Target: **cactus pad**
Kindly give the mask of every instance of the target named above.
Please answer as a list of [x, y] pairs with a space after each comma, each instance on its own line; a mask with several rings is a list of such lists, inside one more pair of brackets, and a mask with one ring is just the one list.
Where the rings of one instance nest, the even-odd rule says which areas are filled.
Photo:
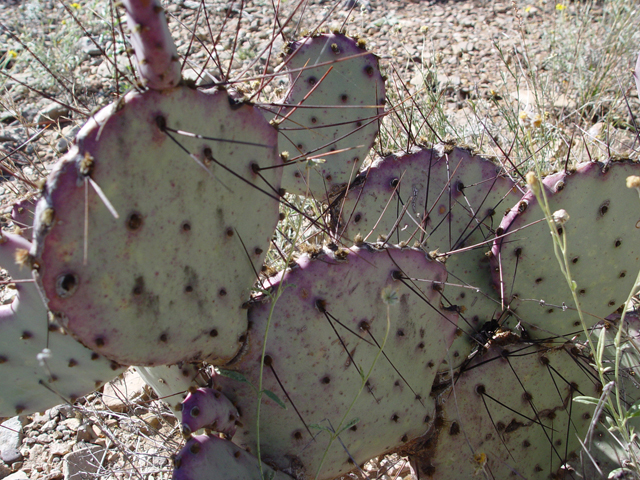
[[554, 476], [567, 460], [575, 459], [580, 447], [577, 437], [584, 438], [590, 422], [594, 407], [571, 401], [575, 395], [598, 396], [592, 372], [588, 372], [588, 360], [572, 353], [577, 348], [570, 345], [550, 349], [532, 345], [518, 344], [501, 347], [498, 343], [509, 338], [495, 339], [488, 351], [474, 359], [451, 387], [442, 394], [440, 399], [444, 404], [439, 411], [436, 430], [424, 439], [425, 449], [412, 459], [419, 475], [438, 480], [482, 478], [519, 478], [536, 479], [563, 478]]
[[[447, 279], [442, 263], [429, 260], [420, 250], [390, 248], [382, 251], [371, 251], [366, 247], [319, 256], [315, 261], [303, 256], [298, 267], [287, 273], [281, 281], [281, 295], [275, 304], [267, 339], [263, 388], [273, 393], [288, 407], [285, 411], [272, 396], [264, 395], [259, 425], [263, 459], [289, 474], [301, 468], [311, 478], [320, 469], [320, 478], [333, 478], [354, 469], [359, 464], [423, 434], [434, 420], [435, 405], [429, 394], [437, 369], [456, 334], [456, 314], [440, 309], [441, 283]], [[214, 377], [217, 385], [238, 407], [244, 427], [239, 427], [233, 441], [256, 452], [256, 394], [263, 341], [272, 303], [255, 304], [250, 311], [251, 328], [248, 351], [238, 362], [227, 367], [245, 376], [249, 383], [219, 376]], [[387, 332], [387, 306], [381, 292], [398, 303], [389, 307], [389, 331], [383, 354], [375, 360]], [[333, 441], [327, 455], [328, 461], [320, 467], [332, 431], [341, 431], [339, 440]], [[374, 362], [374, 367], [364, 386], [361, 374], [366, 375]]]
[[168, 404], [180, 419], [181, 406], [182, 402], [187, 395], [187, 391], [191, 388], [205, 385], [208, 379], [208, 375], [202, 375], [200, 370], [194, 364], [183, 364], [178, 365], [147, 367], [134, 367], [137, 372], [147, 385], [151, 386], [159, 399]]
[[338, 197], [333, 206], [336, 230], [339, 235], [352, 239], [359, 234], [373, 241], [381, 238], [393, 244], [404, 243], [421, 245], [424, 250], [442, 254], [478, 244], [477, 248], [443, 257], [449, 277], [443, 301], [445, 305], [460, 309], [460, 327], [466, 334], [457, 341], [455, 349], [461, 359], [471, 350], [472, 342], [468, 336], [486, 322], [499, 316], [501, 307], [497, 293], [490, 282], [488, 252], [492, 246], [486, 241], [491, 239], [504, 213], [519, 197], [513, 181], [500, 174], [500, 169], [493, 163], [460, 148], [444, 149], [418, 149], [412, 153], [399, 156], [394, 155], [376, 160], [368, 170], [363, 173], [345, 195]]
[[151, 89], [160, 90], [175, 87], [181, 79], [180, 72], [181, 66], [179, 62], [178, 53], [169, 31], [164, 12], [158, 0], [123, 0], [123, 4], [126, 10], [127, 23], [131, 31], [131, 40], [135, 53], [136, 66], [144, 84]]
[[[303, 195], [309, 194], [322, 202], [335, 187], [353, 179], [373, 144], [379, 128], [378, 116], [382, 114], [385, 97], [384, 82], [379, 70], [377, 58], [372, 54], [367, 54], [363, 43], [340, 34], [328, 34], [311, 37], [287, 46], [289, 56], [285, 59], [291, 86], [275, 119], [279, 124], [278, 150], [288, 152], [289, 162], [300, 161], [297, 165], [285, 166], [282, 185], [289, 192]], [[325, 158], [325, 162], [308, 168], [305, 159], [310, 156]]]
[[191, 390], [182, 404], [182, 429], [184, 436], [203, 428], [222, 433], [231, 438], [235, 433], [236, 429], [236, 425], [239, 415], [237, 410], [225, 395], [215, 390], [208, 388], [200, 388]]
[[252, 106], [235, 103], [224, 90], [203, 92], [182, 86], [167, 92], [128, 93], [118, 104], [102, 109], [79, 133], [76, 147], [54, 167], [36, 211], [34, 252], [39, 269], [38, 278], [52, 311], [62, 313], [66, 326], [83, 344], [122, 364], [150, 366], [204, 359], [216, 364], [232, 359], [242, 343], [247, 326], [246, 310], [242, 308], [264, 259], [278, 216], [279, 167], [260, 173], [255, 167], [280, 165], [276, 152], [276, 132]]
[[[640, 262], [640, 234], [637, 210], [638, 193], [625, 187], [626, 177], [638, 173], [639, 165], [629, 162], [613, 162], [603, 170], [602, 165], [594, 163], [583, 164], [573, 174], [552, 177], [552, 182], [545, 180], [551, 212], [565, 209], [570, 217], [567, 223], [560, 227], [563, 235], [567, 235], [568, 255], [570, 272], [577, 286], [576, 291], [588, 328], [622, 305], [633, 285]], [[544, 220], [533, 225], [528, 225], [543, 218], [542, 212], [535, 198], [529, 194], [528, 206], [517, 214], [506, 217], [500, 228], [506, 233], [528, 226], [506, 237], [494, 247], [492, 260], [493, 272], [497, 285], [501, 280], [505, 303], [533, 339], [563, 335], [566, 339], [583, 332], [569, 286], [559, 270], [548, 225]]]
[[[86, 348], [64, 333], [48, 319], [48, 313], [34, 283], [29, 281], [16, 284], [17, 294], [12, 303], [0, 306], [0, 403], [0, 416], [34, 413], [77, 398], [93, 391], [122, 372], [123, 368]], [[30, 247], [29, 242], [16, 235], [4, 233], [0, 242], [0, 264], [6, 268], [15, 281], [26, 276], [15, 264], [15, 253], [24, 255]], [[47, 347], [51, 355], [43, 354], [39, 361], [38, 356]]]
[[191, 437], [177, 456], [175, 462], [175, 467], [172, 478], [174, 480], [261, 480], [265, 478], [275, 480], [291, 480], [291, 477], [276, 471], [263, 463], [263, 470], [264, 476], [261, 476], [258, 459], [254, 456], [236, 445], [230, 441], [214, 436], [201, 435]]

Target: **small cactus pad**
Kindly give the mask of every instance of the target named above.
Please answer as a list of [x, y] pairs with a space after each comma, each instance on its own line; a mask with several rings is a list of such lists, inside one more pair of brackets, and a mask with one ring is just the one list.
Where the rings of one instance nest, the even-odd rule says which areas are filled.
[[376, 160], [368, 170], [364, 171], [345, 195], [338, 196], [333, 205], [334, 227], [339, 236], [353, 239], [359, 234], [372, 240], [387, 241], [393, 244], [419, 244], [424, 250], [437, 255], [477, 245], [476, 248], [440, 257], [445, 263], [448, 274], [448, 284], [442, 301], [447, 307], [460, 309], [460, 328], [466, 333], [455, 344], [461, 359], [471, 350], [472, 343], [467, 336], [487, 322], [499, 316], [501, 308], [499, 298], [490, 281], [488, 252], [496, 229], [508, 208], [520, 198], [514, 182], [500, 173], [500, 168], [493, 163], [461, 148], [440, 147], [436, 149], [420, 149], [408, 154], [398, 156], [394, 155]]
[[[446, 279], [446, 271], [441, 263], [427, 259], [421, 250], [391, 248], [376, 252], [365, 245], [360, 249], [343, 250], [311, 260], [306, 256], [273, 289], [273, 295], [279, 289], [280, 295], [274, 306], [268, 302], [253, 305], [250, 311], [249, 349], [239, 362], [229, 366], [235, 375], [214, 377], [217, 386], [237, 405], [243, 426], [238, 428], [233, 441], [255, 453], [257, 392], [264, 337], [267, 342], [264, 364], [263, 405], [259, 422], [262, 459], [289, 474], [300, 468], [311, 479], [320, 468], [319, 478], [333, 478], [352, 470], [370, 458], [407, 443], [426, 432], [434, 420], [435, 404], [429, 393], [439, 365], [456, 335], [457, 314], [440, 309], [442, 284]], [[342, 433], [329, 446], [331, 430]], [[388, 328], [388, 336], [382, 354], [378, 355]], [[326, 448], [328, 461], [321, 463]], [[272, 307], [270, 326], [266, 333]]]
[[180, 72], [181, 67], [177, 50], [170, 34], [163, 9], [158, 0], [123, 0], [122, 3], [126, 10], [127, 22], [131, 32], [130, 40], [134, 48], [137, 69], [145, 85], [149, 88], [155, 90], [162, 90], [176, 86], [181, 79]]
[[33, 225], [35, 205], [35, 200], [31, 197], [20, 200], [12, 206], [11, 216], [15, 229], [14, 233], [18, 234], [27, 240], [31, 240], [33, 233], [32, 229]]
[[[284, 167], [282, 185], [288, 192], [303, 195], [309, 194], [321, 201], [336, 187], [353, 179], [373, 144], [379, 128], [378, 116], [382, 114], [385, 97], [384, 81], [380, 73], [377, 58], [372, 54], [367, 54], [362, 41], [357, 41], [341, 34], [326, 34], [307, 38], [287, 46], [286, 67], [289, 71], [291, 86], [280, 110], [276, 112], [275, 121], [279, 123], [279, 136], [278, 149], [282, 152], [288, 152], [288, 161], [301, 163]], [[309, 157], [324, 158], [324, 163], [306, 164]]]
[[[34, 283], [27, 281], [16, 284], [17, 295], [10, 304], [0, 306], [0, 393], [0, 416], [35, 413], [68, 401], [72, 401], [94, 390], [121, 373], [124, 369], [78, 343], [48, 319], [48, 313]], [[14, 280], [24, 279], [25, 274], [15, 263], [16, 255], [24, 257], [30, 247], [29, 242], [16, 235], [3, 233], [0, 242], [0, 264], [7, 270]], [[50, 352], [42, 352], [47, 347]]]
[[229, 437], [233, 437], [236, 430], [236, 425], [239, 415], [237, 410], [226, 396], [215, 390], [208, 388], [200, 388], [191, 390], [182, 404], [182, 427], [183, 435], [188, 435], [202, 428], [205, 428], [217, 432], [222, 433]]
[[[570, 217], [566, 223], [555, 226], [567, 240], [569, 269], [576, 286], [576, 292], [588, 328], [622, 305], [633, 285], [640, 263], [640, 223], [638, 219], [638, 192], [625, 187], [626, 177], [638, 173], [640, 168], [637, 164], [629, 162], [613, 162], [603, 169], [603, 165], [595, 163], [582, 164], [574, 173], [563, 176], [555, 176], [543, 182], [547, 189], [551, 214], [564, 208]], [[495, 282], [503, 293], [504, 303], [515, 315], [514, 323], [519, 322], [532, 338], [546, 338], [560, 335], [569, 338], [583, 331], [568, 284], [560, 271], [548, 225], [535, 198], [529, 192], [525, 207], [517, 214], [507, 216], [499, 228], [506, 233], [515, 232], [497, 241], [493, 249], [492, 270]]]
[[208, 375], [203, 376], [200, 371], [195, 365], [189, 364], [181, 364], [180, 366], [176, 365], [148, 367], [133, 367], [149, 387], [150, 385], [160, 400], [168, 404], [180, 419], [180, 415], [182, 402], [185, 398], [189, 389], [205, 385]]
[[481, 478], [505, 479], [510, 478], [542, 479], [554, 478], [560, 468], [567, 460], [575, 458], [581, 448], [577, 438], [583, 438], [589, 426], [594, 407], [572, 401], [576, 395], [598, 396], [593, 372], [589, 372], [588, 359], [581, 356], [578, 348], [571, 345], [556, 347], [552, 349], [523, 344], [515, 344], [504, 347], [498, 345], [509, 338], [504, 335], [496, 339], [485, 353], [476, 357], [449, 388], [441, 393], [437, 427], [425, 438], [423, 451], [412, 458], [418, 476], [436, 480], [451, 480]]
[[233, 358], [242, 343], [247, 326], [247, 312], [242, 308], [264, 259], [278, 218], [280, 168], [259, 172], [259, 167], [280, 165], [276, 152], [276, 133], [259, 112], [249, 105], [238, 104], [223, 90], [204, 92], [182, 86], [167, 92], [128, 93], [119, 103], [101, 110], [80, 132], [76, 147], [54, 167], [36, 209], [34, 252], [39, 269], [37, 276], [52, 311], [62, 313], [66, 326], [82, 343], [122, 364], [152, 366], [204, 359], [221, 364]]
[[175, 459], [175, 465], [172, 480], [261, 480], [265, 479], [280, 480], [293, 480], [289, 476], [274, 470], [263, 463], [261, 476], [258, 459], [250, 453], [242, 449], [230, 441], [214, 436], [200, 435], [191, 437]]

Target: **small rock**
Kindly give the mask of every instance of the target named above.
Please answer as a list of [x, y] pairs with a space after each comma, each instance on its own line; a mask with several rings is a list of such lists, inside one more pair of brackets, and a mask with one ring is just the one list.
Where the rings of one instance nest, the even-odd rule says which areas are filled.
[[80, 427], [81, 423], [80, 419], [74, 418], [69, 418], [60, 422], [60, 425], [64, 426], [71, 430], [75, 431], [76, 430]]
[[121, 378], [116, 379], [116, 380], [105, 385], [102, 395], [102, 399], [108, 409], [113, 411], [122, 412], [132, 403], [140, 399], [146, 395], [146, 384], [139, 375], [138, 373], [131, 369], [126, 371]]
[[50, 473], [45, 476], [44, 476], [43, 480], [58, 480], [64, 478], [64, 473], [60, 470], [52, 470]]
[[103, 438], [105, 435], [100, 428], [96, 425], [91, 425], [91, 430], [94, 438]]
[[90, 38], [85, 36], [80, 38], [77, 43], [77, 47], [85, 53], [91, 56], [97, 56], [102, 54], [102, 52]]
[[0, 461], [0, 479], [3, 479], [10, 475], [12, 471], [10, 467], [5, 464], [4, 462]]
[[69, 110], [67, 107], [56, 102], [52, 102], [46, 106], [39, 111], [36, 116], [34, 121], [37, 123], [47, 123], [51, 121], [55, 121], [61, 118], [69, 115]]
[[53, 419], [48, 421], [40, 428], [41, 432], [49, 432], [53, 430], [54, 430], [57, 425], [57, 421]]
[[92, 443], [95, 445], [100, 446], [104, 448], [106, 448], [107, 440], [106, 438], [98, 438]]
[[22, 471], [18, 471], [16, 472], [11, 474], [4, 478], [4, 480], [29, 480], [29, 476], [24, 472]]
[[17, 416], [2, 423], [0, 427], [0, 457], [6, 464], [10, 465], [21, 460], [22, 456], [19, 451], [22, 441], [22, 420]]
[[63, 456], [71, 452], [72, 448], [72, 442], [66, 442], [64, 443], [53, 443], [50, 447], [49, 452], [50, 458], [54, 456]]
[[38, 443], [43, 444], [47, 444], [51, 443], [52, 439], [51, 436], [45, 433], [41, 433], [43, 434], [40, 434], [35, 437]]
[[154, 430], [157, 431], [160, 427], [161, 423], [159, 418], [154, 414], [149, 412], [141, 416], [141, 420], [146, 424], [140, 429], [143, 433], [148, 435], [152, 434]]
[[77, 133], [80, 129], [80, 127], [76, 125], [67, 125], [60, 133], [60, 138], [56, 146], [57, 150], [61, 153], [66, 153], [73, 142]]
[[91, 478], [99, 471], [106, 449], [96, 445], [89, 445], [79, 450], [66, 454], [63, 460], [63, 474], [65, 480], [83, 480], [86, 478]]
[[88, 443], [95, 439], [97, 437], [94, 437], [92, 429], [87, 425], [81, 425], [77, 430], [76, 440], [79, 442], [86, 442]]
[[32, 422], [34, 424], [43, 424], [52, 418], [48, 415], [48, 410], [47, 412], [34, 414]]

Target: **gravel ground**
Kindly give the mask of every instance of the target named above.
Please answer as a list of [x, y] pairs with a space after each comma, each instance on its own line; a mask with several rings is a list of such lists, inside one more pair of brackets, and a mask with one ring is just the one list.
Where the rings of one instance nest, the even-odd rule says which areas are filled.
[[[573, 2], [559, 10], [555, 2], [546, 0], [501, 2], [471, 0], [452, 2], [370, 0], [349, 9], [349, 2], [342, 2], [331, 12], [336, 2], [318, 0], [309, 2], [296, 30], [301, 32], [315, 28], [328, 14], [328, 28], [347, 27], [348, 32], [365, 38], [369, 49], [379, 55], [389, 80], [389, 89], [407, 90], [401, 95], [412, 94], [424, 87], [425, 79], [445, 85], [446, 113], [458, 125], [469, 121], [469, 102], [518, 102], [523, 110], [533, 101], [504, 78], [509, 65], [519, 69], [524, 55], [535, 65], [544, 65], [550, 55], [545, 45], [550, 32], [558, 30], [560, 21], [570, 23], [581, 5]], [[86, 35], [93, 35], [101, 49], [109, 51], [114, 44], [112, 35], [100, 30], [97, 16], [109, 17], [108, 5], [97, 1], [67, 5], [81, 20], [88, 32], [79, 31], [62, 3], [51, 1], [5, 1], [0, 4], [0, 64], [11, 77], [0, 78], [0, 156], [11, 155], [4, 160], [5, 175], [0, 182], [0, 219], [5, 227], [12, 227], [8, 214], [14, 201], [34, 191], [33, 185], [65, 150], [87, 113], [112, 101], [127, 85], [114, 86], [113, 69]], [[100, 478], [169, 478], [171, 454], [177, 452], [181, 441], [175, 416], [150, 392], [131, 379], [126, 402], [112, 386], [87, 398], [76, 410], [63, 405], [41, 414], [18, 417], [13, 426], [23, 433], [8, 440], [0, 440], [0, 447], [10, 445], [14, 449], [3, 450], [0, 478], [42, 480], [79, 479], [82, 468]], [[274, 14], [270, 1], [246, 1], [232, 67], [235, 71], [250, 66], [253, 56], [269, 44]], [[172, 30], [181, 55], [191, 46], [190, 26], [196, 21], [198, 2], [186, 1], [167, 4]], [[402, 459], [388, 457], [368, 465], [369, 477], [412, 479], [412, 472]], [[223, 13], [230, 2], [212, 0], [207, 2], [212, 32], [217, 32], [225, 19]], [[574, 101], [559, 93], [549, 98], [549, 110], [559, 117], [575, 110]], [[29, 58], [28, 48], [46, 58], [62, 81], [54, 82], [44, 68]], [[234, 36], [228, 33], [220, 42], [219, 55], [224, 64], [230, 62]], [[197, 41], [193, 44], [187, 65], [201, 65], [207, 54]], [[278, 57], [258, 61], [258, 71], [277, 68]], [[486, 115], [486, 124], [503, 128], [498, 110]], [[237, 1], [226, 31], [234, 32], [240, 7]], [[287, 87], [283, 80], [264, 92], [276, 97]], [[207, 35], [206, 23], [199, 19], [197, 33], [204, 39]], [[125, 55], [121, 55], [117, 65], [123, 72], [129, 64]], [[280, 18], [284, 18], [295, 2], [285, 2]], [[597, 126], [597, 118], [588, 119], [585, 128]], [[52, 97], [73, 108], [61, 108]], [[280, 50], [283, 42], [279, 39], [273, 47]], [[599, 6], [593, 7], [593, 15], [599, 15]], [[4, 302], [12, 300], [5, 292]]]

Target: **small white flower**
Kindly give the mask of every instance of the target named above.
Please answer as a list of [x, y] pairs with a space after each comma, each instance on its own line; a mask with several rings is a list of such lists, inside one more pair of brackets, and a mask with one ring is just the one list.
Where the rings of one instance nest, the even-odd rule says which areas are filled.
[[626, 180], [626, 184], [627, 188], [633, 188], [637, 190], [640, 196], [640, 177], [635, 175], [633, 176], [628, 176]]
[[561, 209], [553, 213], [552, 217], [555, 224], [561, 226], [565, 224], [570, 218], [569, 214], [563, 209]]

